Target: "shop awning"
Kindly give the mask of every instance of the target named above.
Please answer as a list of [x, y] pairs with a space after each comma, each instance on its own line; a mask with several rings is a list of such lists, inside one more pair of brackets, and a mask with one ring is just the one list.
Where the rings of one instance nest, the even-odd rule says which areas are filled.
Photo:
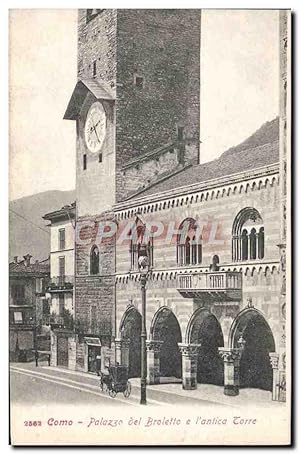
[[101, 342], [99, 338], [89, 337], [84, 337], [84, 341], [85, 341], [87, 345], [94, 346], [100, 346], [101, 348]]

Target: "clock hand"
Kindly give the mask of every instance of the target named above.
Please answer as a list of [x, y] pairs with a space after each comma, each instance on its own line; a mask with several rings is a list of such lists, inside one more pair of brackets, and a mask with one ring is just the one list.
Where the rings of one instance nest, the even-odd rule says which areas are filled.
[[93, 131], [93, 129], [95, 133], [98, 141], [100, 144], [100, 141], [97, 133], [95, 123], [94, 125], [93, 119], [91, 119], [92, 123], [92, 125], [90, 129], [91, 134]]
[[97, 138], [98, 142], [100, 143], [100, 142], [97, 132], [95, 125], [94, 128], [93, 128]]
[[94, 126], [95, 129], [102, 120], [101, 119], [99, 120], [98, 121]]

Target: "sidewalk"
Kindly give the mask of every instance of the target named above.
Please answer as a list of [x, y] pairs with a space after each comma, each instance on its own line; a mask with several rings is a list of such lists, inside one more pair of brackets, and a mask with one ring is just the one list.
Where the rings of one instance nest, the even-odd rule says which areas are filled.
[[[247, 407], [280, 408], [278, 407], [286, 404], [275, 402], [271, 400], [271, 392], [255, 389], [241, 389], [238, 396], [224, 396], [223, 387], [209, 384], [198, 384], [197, 390], [183, 390], [181, 383], [167, 383], [169, 384], [147, 385], [147, 395], [151, 398], [166, 404], [195, 405], [236, 407], [236, 408], [248, 406]], [[11, 363], [11, 367], [19, 367], [33, 371], [41, 371], [54, 377], [54, 376], [62, 378], [67, 377], [77, 380], [79, 384], [86, 385], [98, 385], [99, 381], [99, 377], [94, 374], [77, 371], [73, 371], [65, 368], [48, 366], [46, 362], [36, 367], [34, 363]], [[138, 398], [140, 391], [140, 378], [132, 378], [130, 380], [132, 387], [132, 396]]]

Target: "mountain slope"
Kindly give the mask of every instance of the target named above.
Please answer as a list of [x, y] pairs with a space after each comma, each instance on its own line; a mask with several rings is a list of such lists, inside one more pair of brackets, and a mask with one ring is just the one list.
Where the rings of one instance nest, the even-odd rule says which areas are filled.
[[64, 205], [72, 203], [75, 199], [75, 191], [62, 191], [54, 190], [40, 193], [14, 200], [9, 203], [9, 230], [10, 234], [9, 243], [9, 256], [10, 262], [17, 254], [20, 258], [28, 252], [36, 259], [44, 259], [48, 257], [50, 252], [50, 231], [42, 217], [46, 213], [60, 208]]
[[221, 157], [226, 157], [229, 155], [235, 154], [245, 150], [254, 148], [269, 143], [273, 143], [279, 140], [279, 118], [277, 117], [271, 121], [265, 123], [256, 131], [249, 137], [238, 145], [230, 148], [222, 153]]

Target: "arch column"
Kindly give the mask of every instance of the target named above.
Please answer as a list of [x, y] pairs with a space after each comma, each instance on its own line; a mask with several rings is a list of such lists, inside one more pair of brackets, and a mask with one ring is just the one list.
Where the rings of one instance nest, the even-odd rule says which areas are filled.
[[129, 344], [130, 344], [129, 340], [125, 339], [115, 339], [115, 345], [116, 353], [115, 355], [116, 359], [116, 363], [118, 363], [121, 365], [129, 367]]
[[219, 347], [219, 353], [222, 358], [224, 362], [224, 394], [230, 396], [235, 396], [239, 394], [240, 378], [240, 370], [239, 370], [241, 354], [242, 352], [242, 348], [231, 348]]
[[272, 400], [278, 401], [279, 399], [279, 371], [278, 367], [279, 363], [279, 354], [274, 352], [270, 352], [272, 353], [269, 353], [270, 361], [272, 367], [273, 375], [272, 397]]
[[155, 384], [159, 383], [160, 371], [160, 351], [163, 341], [153, 340], [146, 340], [147, 358], [147, 384]]
[[192, 344], [178, 343], [178, 346], [182, 355], [182, 385], [183, 389], [189, 390], [197, 388], [197, 362], [198, 350], [201, 346], [201, 344]]

